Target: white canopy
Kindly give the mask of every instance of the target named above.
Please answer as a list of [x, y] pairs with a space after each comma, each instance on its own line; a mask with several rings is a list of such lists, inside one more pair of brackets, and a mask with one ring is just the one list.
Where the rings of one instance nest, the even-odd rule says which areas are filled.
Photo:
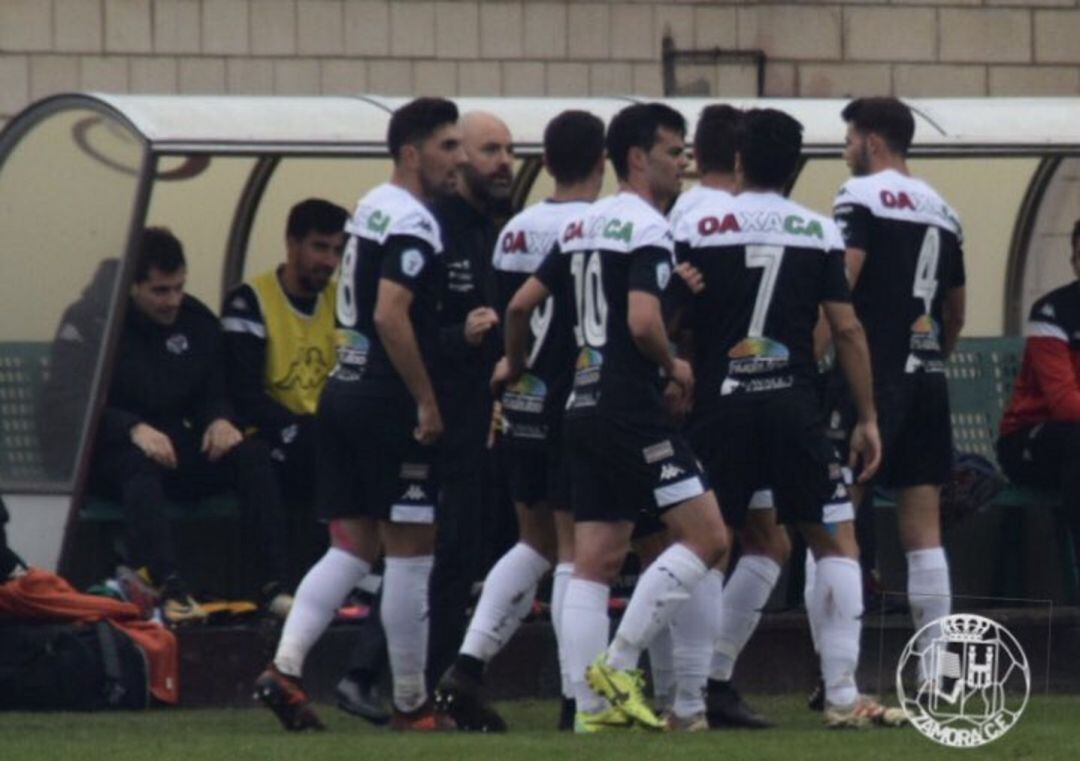
[[[225, 153], [300, 152], [350, 154], [385, 151], [384, 140], [390, 112], [408, 99], [388, 96], [323, 97], [119, 95], [93, 93], [57, 96], [35, 104], [28, 111], [47, 105], [51, 110], [87, 100], [127, 121], [156, 151]], [[915, 152], [998, 153], [1053, 153], [1080, 150], [1080, 98], [990, 98], [982, 99], [908, 99], [917, 119]], [[506, 120], [522, 153], [538, 151], [546, 121], [566, 108], [590, 110], [606, 120], [629, 102], [650, 100], [639, 96], [586, 98], [456, 98], [463, 111], [478, 109], [494, 112]], [[786, 110], [804, 124], [807, 152], [834, 152], [843, 144], [844, 126], [839, 116], [846, 99], [733, 99], [731, 104], [742, 107], [771, 107]], [[692, 130], [701, 108], [722, 99], [676, 98], [663, 100], [685, 114]]]

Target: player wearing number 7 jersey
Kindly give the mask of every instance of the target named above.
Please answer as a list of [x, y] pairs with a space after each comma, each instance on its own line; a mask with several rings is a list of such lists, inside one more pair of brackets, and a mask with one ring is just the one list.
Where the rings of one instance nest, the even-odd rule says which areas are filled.
[[849, 103], [841, 114], [847, 125], [845, 158], [854, 176], [841, 187], [833, 211], [845, 240], [847, 268], [857, 314], [865, 326], [870, 346], [883, 445], [883, 464], [878, 477], [881, 484], [900, 490], [898, 516], [901, 542], [907, 557], [909, 602], [916, 629], [951, 612], [949, 571], [941, 540], [939, 515], [940, 489], [951, 473], [952, 447], [945, 362], [958, 337], [964, 319], [965, 287], [961, 226], [956, 214], [931, 186], [910, 175], [905, 159], [916, 128], [909, 108], [894, 98], [863, 98]]
[[[661, 393], [668, 378], [688, 394], [694, 382], [688, 364], [671, 355], [659, 301], [673, 273], [673, 238], [662, 212], [678, 192], [686, 162], [684, 151], [685, 122], [679, 113], [662, 104], [637, 104], [621, 110], [611, 122], [605, 143], [621, 187], [617, 194], [597, 202], [563, 228], [558, 247], [514, 296], [507, 311], [504, 381], [515, 379], [524, 368], [529, 315], [554, 292], [573, 304], [573, 330], [578, 350], [564, 425], [565, 456], [569, 461], [575, 527], [574, 574], [567, 587], [562, 616], [562, 639], [577, 700], [576, 730], [586, 732], [642, 727], [659, 731], [665, 727], [644, 701], [637, 664], [641, 652], [668, 623], [726, 548], [727, 534], [716, 501], [695, 458], [682, 437], [667, 422]], [[664, 522], [675, 542], [642, 574], [616, 635], [607, 651], [609, 591], [625, 557], [635, 522], [643, 510]]]

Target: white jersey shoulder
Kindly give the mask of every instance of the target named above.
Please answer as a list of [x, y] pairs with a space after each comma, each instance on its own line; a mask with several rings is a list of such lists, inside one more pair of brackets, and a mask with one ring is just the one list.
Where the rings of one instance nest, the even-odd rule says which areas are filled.
[[376, 187], [360, 199], [353, 216], [346, 224], [346, 232], [382, 244], [393, 235], [405, 235], [418, 238], [430, 244], [437, 255], [443, 251], [439, 225], [430, 210], [405, 189], [387, 182]]
[[564, 252], [599, 250], [627, 254], [644, 247], [658, 247], [674, 253], [674, 241], [668, 221], [662, 214], [634, 193], [622, 192], [591, 204], [581, 216], [568, 222], [563, 231], [560, 241], [560, 248]]
[[962, 239], [962, 229], [959, 217], [938, 192], [923, 180], [905, 175], [890, 169], [866, 176], [849, 178], [841, 188], [834, 203], [834, 209], [846, 205], [858, 205], [867, 208], [874, 216], [902, 220], [937, 226], [950, 231]]
[[832, 219], [808, 209], [776, 193], [762, 193], [744, 192], [722, 203], [707, 202], [698, 205], [683, 217], [676, 232], [677, 239], [695, 248], [750, 245], [771, 245], [824, 251], [843, 250], [844, 246], [838, 227]]
[[732, 199], [733, 195], [723, 190], [707, 187], [703, 185], [697, 185], [680, 194], [668, 215], [670, 225], [677, 238], [679, 223], [684, 216], [699, 205], [705, 203], [722, 204]]
[[525, 209], [511, 219], [504, 227], [495, 246], [493, 265], [496, 270], [529, 274], [534, 273], [559, 240], [559, 236], [569, 219], [580, 217], [591, 205], [585, 201], [570, 201], [564, 202], [542, 201]]

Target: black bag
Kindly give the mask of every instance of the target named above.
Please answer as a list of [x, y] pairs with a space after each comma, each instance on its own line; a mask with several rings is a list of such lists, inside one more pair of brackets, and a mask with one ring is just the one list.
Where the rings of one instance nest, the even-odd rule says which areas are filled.
[[103, 621], [92, 624], [39, 624], [20, 622], [0, 625], [0, 710], [86, 710], [147, 708], [149, 701], [148, 667], [144, 653], [124, 632]]

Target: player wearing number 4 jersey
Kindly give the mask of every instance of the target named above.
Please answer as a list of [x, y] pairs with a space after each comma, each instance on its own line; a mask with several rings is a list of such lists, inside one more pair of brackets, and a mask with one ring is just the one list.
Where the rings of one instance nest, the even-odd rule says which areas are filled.
[[[644, 702], [637, 662], [641, 652], [671, 619], [726, 548], [727, 534], [715, 499], [686, 441], [668, 424], [661, 396], [665, 382], [673, 382], [686, 394], [693, 389], [689, 365], [671, 355], [661, 312], [661, 297], [674, 271], [672, 232], [661, 213], [678, 192], [686, 160], [682, 152], [686, 124], [680, 114], [662, 104], [638, 104], [622, 109], [610, 123], [606, 143], [621, 192], [597, 202], [563, 229], [558, 248], [514, 296], [506, 314], [506, 363], [497, 381], [513, 381], [523, 372], [529, 315], [553, 293], [572, 302], [577, 356], [564, 425], [575, 525], [575, 568], [563, 603], [562, 638], [577, 699], [577, 731], [588, 732], [641, 726], [658, 731], [665, 726]], [[674, 541], [641, 576], [615, 637], [605, 652], [608, 631], [607, 606], [610, 586], [627, 552], [634, 524], [643, 509], [664, 521]]]
[[[436, 703], [455, 719], [460, 730], [499, 731], [506, 725], [484, 700], [480, 690], [484, 666], [507, 643], [532, 607], [538, 583], [558, 558], [552, 592], [552, 619], [558, 639], [565, 588], [573, 569], [573, 517], [570, 511], [561, 441], [561, 418], [569, 388], [574, 349], [570, 326], [570, 304], [563, 295], [552, 295], [533, 313], [524, 372], [501, 393], [503, 424], [499, 441], [520, 533], [519, 542], [498, 560], [485, 579], [483, 591], [455, 662], [441, 679], [436, 690]], [[544, 133], [545, 166], [556, 182], [555, 195], [524, 210], [506, 224], [496, 244], [493, 261], [501, 309], [552, 251], [567, 220], [581, 215], [598, 194], [603, 177], [604, 126], [602, 120], [584, 111], [565, 111], [550, 122]], [[560, 728], [570, 729], [573, 719], [573, 704], [561, 645], [559, 651], [564, 697]]]
[[[941, 541], [939, 514], [940, 491], [951, 470], [952, 448], [945, 362], [957, 339], [964, 319], [965, 285], [961, 226], [955, 213], [932, 187], [909, 174], [905, 158], [914, 134], [914, 120], [908, 107], [894, 98], [864, 98], [849, 103], [841, 113], [848, 126], [845, 157], [854, 177], [844, 184], [835, 200], [834, 213], [846, 243], [846, 262], [856, 310], [866, 329], [871, 352], [883, 445], [882, 484], [899, 490], [899, 534], [907, 556], [909, 601], [916, 630], [950, 612], [949, 568]], [[921, 647], [935, 635], [929, 630]]]
[[432, 710], [424, 679], [428, 640], [428, 582], [433, 560], [437, 484], [434, 472], [434, 445], [444, 428], [430, 379], [438, 341], [437, 300], [440, 282], [440, 230], [426, 203], [454, 190], [464, 158], [454, 103], [441, 99], [419, 98], [397, 110], [390, 119], [387, 141], [394, 163], [392, 179], [361, 198], [346, 231], [350, 235], [343, 258], [336, 313], [337, 362], [319, 402], [316, 424], [318, 446], [317, 505], [321, 517], [331, 523], [332, 547], [301, 581], [272, 665], [256, 680], [256, 694], [290, 731], [321, 727], [300, 684], [303, 661], [350, 590], [370, 571], [382, 547], [386, 555], [381, 612], [393, 680], [393, 729], [430, 730], [453, 728], [453, 721]]

